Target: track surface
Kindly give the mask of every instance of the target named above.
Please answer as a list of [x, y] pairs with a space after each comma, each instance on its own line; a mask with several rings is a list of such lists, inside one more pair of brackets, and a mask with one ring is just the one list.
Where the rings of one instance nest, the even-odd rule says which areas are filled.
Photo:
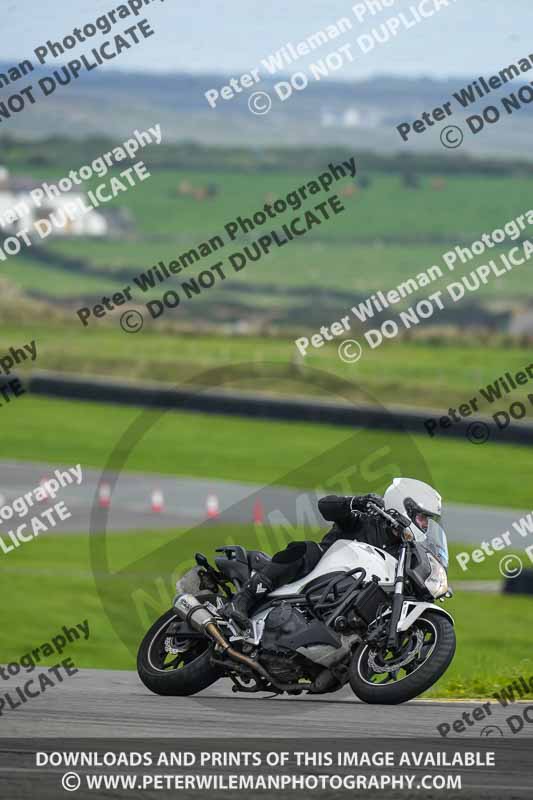
[[[424, 737], [438, 736], [437, 726], [446, 722], [451, 724], [465, 712], [471, 712], [483, 702], [444, 702], [416, 701], [399, 706], [370, 706], [359, 702], [348, 687], [337, 693], [313, 698], [299, 697], [270, 698], [266, 696], [233, 695], [228, 681], [221, 681], [195, 697], [184, 698], [155, 696], [143, 686], [134, 672], [81, 669], [78, 673], [14, 710], [3, 710], [0, 737], [155, 737], [159, 736], [196, 737], [228, 736], [273, 738], [286, 737], [311, 738], [328, 737]], [[527, 706], [518, 702], [505, 709], [494, 702], [489, 716], [467, 728], [463, 736], [479, 737], [488, 725], [499, 725], [505, 738], [513, 738], [504, 718], [522, 713]], [[38, 674], [37, 670], [30, 674], [17, 675], [1, 685], [2, 692], [8, 691], [16, 698], [15, 688]], [[533, 724], [526, 723], [518, 736], [533, 737]]]
[[[167, 475], [132, 473], [123, 472], [118, 478], [113, 494], [107, 525], [108, 530], [117, 531], [161, 529], [196, 525], [206, 520], [206, 501], [209, 494], [215, 494], [219, 501], [221, 514], [219, 520], [224, 523], [247, 523], [252, 521], [255, 501], [260, 498], [268, 522], [274, 523], [284, 518], [292, 524], [302, 521], [301, 510], [304, 505], [314, 510], [316, 525], [325, 525], [316, 508], [316, 492], [307, 492], [280, 487], [269, 487], [218, 480], [190, 478], [174, 478]], [[448, 504], [443, 519], [449, 540], [475, 544], [498, 535], [512, 528], [512, 523], [527, 512], [510, 509], [496, 509], [473, 506]], [[61, 490], [54, 502], [65, 501], [73, 517], [65, 521], [52, 530], [85, 533], [91, 529], [90, 518], [101, 474], [98, 470], [84, 469], [82, 486], [72, 485]], [[59, 465], [39, 464], [29, 462], [1, 461], [0, 466], [0, 493], [7, 502], [35, 488], [43, 477], [50, 477]], [[151, 494], [156, 488], [163, 492], [165, 505], [162, 513], [151, 512]], [[303, 503], [308, 493], [309, 503]], [[9, 526], [3, 521], [3, 530]]]

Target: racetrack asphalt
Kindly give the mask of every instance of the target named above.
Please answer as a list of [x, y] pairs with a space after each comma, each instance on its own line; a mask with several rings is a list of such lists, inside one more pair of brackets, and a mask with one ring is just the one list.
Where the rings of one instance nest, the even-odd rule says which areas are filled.
[[[280, 487], [254, 485], [215, 479], [176, 477], [154, 473], [123, 472], [119, 475], [112, 495], [106, 529], [114, 532], [134, 530], [164, 529], [196, 526], [207, 519], [207, 496], [216, 495], [219, 504], [220, 522], [241, 524], [252, 522], [257, 499], [261, 503], [266, 521], [274, 523], [282, 517], [293, 525], [301, 521], [302, 500], [308, 493], [312, 508], [316, 508], [317, 492]], [[446, 504], [443, 516], [443, 524], [450, 541], [475, 544], [499, 535], [512, 528], [512, 523], [528, 512], [514, 509], [490, 508], [472, 505]], [[83, 480], [80, 486], [72, 485], [61, 490], [54, 502], [65, 501], [73, 517], [59, 524], [49, 532], [87, 533], [91, 528], [90, 517], [101, 475], [99, 470], [85, 469], [82, 464]], [[0, 462], [0, 494], [3, 498], [0, 504], [9, 503], [18, 496], [35, 488], [43, 478], [51, 477], [54, 469], [66, 466], [4, 460]], [[164, 503], [163, 510], [158, 512], [151, 511], [151, 499], [154, 489], [162, 492]], [[327, 526], [316, 509], [316, 523]], [[48, 505], [44, 502], [37, 510]]]
[[[513, 734], [505, 719], [513, 715], [521, 715], [528, 705], [518, 702], [504, 709], [497, 701], [490, 704], [490, 714], [485, 707], [482, 718], [475, 722], [471, 713], [487, 701], [443, 701], [417, 700], [398, 706], [367, 705], [359, 701], [348, 686], [334, 694], [300, 697], [234, 694], [229, 681], [223, 680], [193, 697], [165, 697], [154, 695], [143, 686], [135, 672], [85, 669], [59, 683], [14, 710], [4, 707], [0, 727], [0, 737], [212, 737], [238, 737], [285, 738], [411, 737], [439, 737], [438, 725], [449, 723], [451, 730], [448, 737], [469, 737], [502, 736], [506, 738], [533, 737], [533, 724], [526, 722], [520, 732]], [[41, 671], [37, 669], [30, 673], [22, 672], [1, 684], [0, 690], [17, 698], [16, 690]], [[473, 724], [465, 727], [465, 732], [453, 733], [452, 724], [467, 711]]]

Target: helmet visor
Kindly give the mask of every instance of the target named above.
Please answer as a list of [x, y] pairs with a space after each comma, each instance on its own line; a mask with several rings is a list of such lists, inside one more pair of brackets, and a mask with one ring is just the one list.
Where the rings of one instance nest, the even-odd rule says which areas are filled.
[[440, 515], [431, 512], [419, 506], [411, 500], [405, 503], [407, 512], [409, 517], [418, 530], [424, 534], [427, 534], [431, 519], [437, 523], [440, 523]]
[[413, 520], [417, 527], [425, 533], [427, 532], [429, 525], [429, 515], [421, 513], [416, 513]]

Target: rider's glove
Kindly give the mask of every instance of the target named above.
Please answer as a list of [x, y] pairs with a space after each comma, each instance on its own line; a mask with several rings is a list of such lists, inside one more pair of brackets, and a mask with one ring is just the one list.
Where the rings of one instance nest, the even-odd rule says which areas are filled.
[[351, 512], [350, 503], [352, 498], [339, 496], [330, 495], [320, 499], [318, 502], [319, 511], [325, 520], [334, 522], [338, 522], [349, 517]]
[[366, 511], [368, 503], [370, 502], [374, 503], [380, 507], [384, 509], [384, 502], [382, 497], [374, 493], [370, 493], [362, 496], [355, 496], [351, 498], [351, 510]]

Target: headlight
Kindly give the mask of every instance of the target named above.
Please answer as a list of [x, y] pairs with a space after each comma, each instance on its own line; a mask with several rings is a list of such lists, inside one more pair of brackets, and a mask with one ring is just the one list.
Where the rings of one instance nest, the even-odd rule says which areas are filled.
[[435, 557], [429, 553], [426, 554], [431, 568], [430, 576], [425, 580], [425, 584], [428, 590], [434, 598], [442, 597], [448, 590], [448, 583], [447, 572]]

